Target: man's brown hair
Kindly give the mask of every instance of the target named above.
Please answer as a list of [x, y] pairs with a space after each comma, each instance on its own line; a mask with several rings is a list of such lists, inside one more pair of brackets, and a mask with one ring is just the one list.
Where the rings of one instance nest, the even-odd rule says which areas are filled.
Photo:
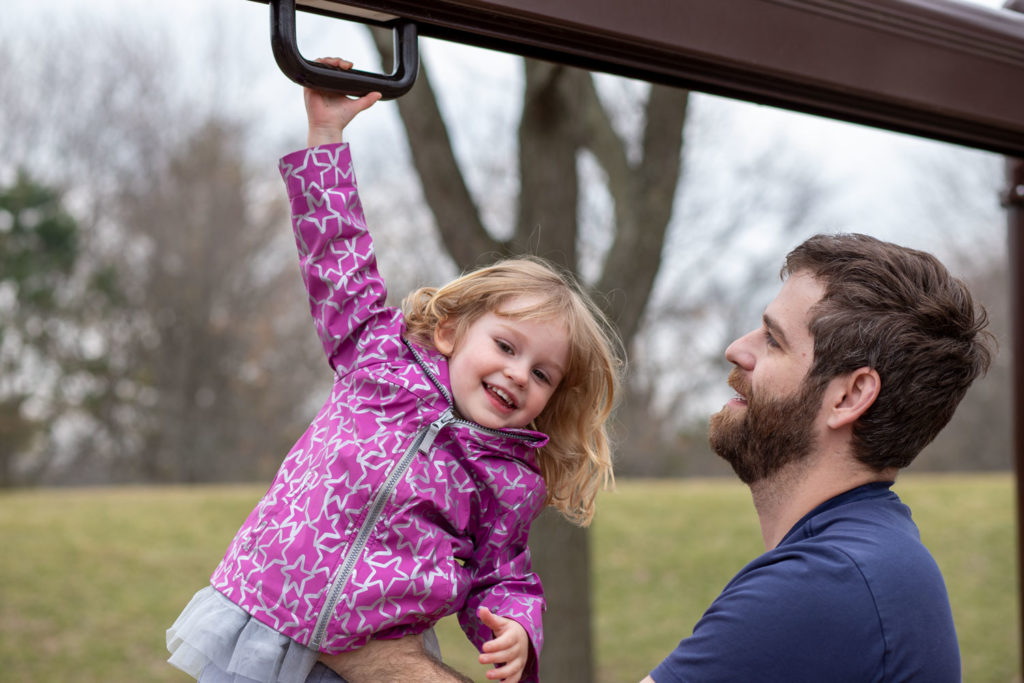
[[823, 298], [812, 308], [810, 330], [814, 340], [814, 360], [806, 381], [819, 385], [862, 367], [872, 367], [881, 377], [881, 390], [876, 400], [854, 426], [854, 452], [860, 461], [877, 470], [906, 467], [946, 425], [974, 379], [987, 371], [992, 355], [993, 336], [987, 331], [987, 312], [974, 301], [965, 283], [951, 275], [933, 255], [859, 234], [836, 234], [813, 236], [789, 253], [782, 270], [783, 278], [799, 272], [810, 273], [824, 288]]

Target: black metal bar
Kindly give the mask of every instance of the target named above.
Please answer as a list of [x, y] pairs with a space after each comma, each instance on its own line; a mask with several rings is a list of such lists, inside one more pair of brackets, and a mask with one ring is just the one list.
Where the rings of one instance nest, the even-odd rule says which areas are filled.
[[[395, 38], [395, 64], [391, 75], [376, 74], [353, 69], [345, 70], [336, 69], [305, 59], [301, 54], [297, 44], [295, 15], [296, 9], [295, 0], [269, 0], [272, 50], [279, 67], [288, 77], [301, 85], [342, 94], [360, 96], [375, 91], [380, 92], [383, 99], [392, 99], [401, 96], [414, 85], [418, 70], [417, 28], [414, 22], [398, 19], [385, 25], [393, 27]], [[364, 23], [379, 23], [357, 18]]]

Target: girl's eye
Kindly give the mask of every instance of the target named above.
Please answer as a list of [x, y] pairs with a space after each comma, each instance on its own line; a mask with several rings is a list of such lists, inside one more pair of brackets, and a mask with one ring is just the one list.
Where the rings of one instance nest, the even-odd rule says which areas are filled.
[[511, 345], [504, 341], [499, 339], [495, 340], [498, 347], [502, 352], [507, 353], [512, 353], [513, 349]]
[[541, 370], [538, 369], [533, 371], [535, 377], [542, 382], [546, 384], [550, 382], [549, 377]]

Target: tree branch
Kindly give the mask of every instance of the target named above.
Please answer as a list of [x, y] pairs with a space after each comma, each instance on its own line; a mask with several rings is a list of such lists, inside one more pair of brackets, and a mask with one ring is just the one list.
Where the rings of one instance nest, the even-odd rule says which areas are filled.
[[681, 172], [684, 125], [689, 91], [653, 85], [647, 103], [642, 163], [625, 184], [629, 192], [625, 207], [616, 206], [617, 231], [598, 285], [600, 291], [622, 293], [609, 301], [609, 313], [618, 326], [624, 343], [628, 346], [639, 329], [660, 264], [662, 251], [673, 205], [673, 198]]
[[607, 175], [608, 179], [607, 185], [616, 207], [616, 225], [620, 224], [624, 213], [628, 214], [630, 178], [634, 171], [627, 158], [625, 143], [615, 131], [607, 112], [598, 95], [592, 78], [588, 78], [583, 94], [583, 107], [587, 146]]
[[527, 58], [524, 62], [526, 88], [518, 137], [521, 188], [514, 242], [516, 250], [543, 256], [575, 272], [578, 266], [576, 253], [578, 184], [576, 161], [580, 143], [578, 117], [580, 96], [584, 83], [590, 79], [588, 72]]
[[[427, 66], [421, 64], [416, 84], [409, 92], [397, 100], [398, 109], [410, 143], [411, 156], [421, 182], [425, 198], [434, 216], [444, 245], [460, 271], [476, 265], [488, 255], [507, 252], [507, 245], [491, 237], [484, 226], [478, 209], [469, 191], [455, 157], [448, 133], [431, 86]], [[377, 28], [369, 28], [383, 64], [393, 63], [393, 48], [390, 31]]]

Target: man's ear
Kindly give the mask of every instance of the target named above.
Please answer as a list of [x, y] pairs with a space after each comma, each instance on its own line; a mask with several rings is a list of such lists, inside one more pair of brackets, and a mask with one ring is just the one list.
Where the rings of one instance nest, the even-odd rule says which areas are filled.
[[828, 426], [834, 429], [852, 424], [864, 414], [876, 400], [881, 388], [880, 377], [875, 369], [867, 367], [862, 367], [844, 376], [835, 378], [826, 392], [829, 402], [826, 406], [829, 410], [827, 422]]
[[434, 331], [433, 339], [435, 348], [442, 354], [450, 357], [454, 351], [455, 341], [455, 331], [456, 325], [452, 319], [448, 318], [439, 322]]

